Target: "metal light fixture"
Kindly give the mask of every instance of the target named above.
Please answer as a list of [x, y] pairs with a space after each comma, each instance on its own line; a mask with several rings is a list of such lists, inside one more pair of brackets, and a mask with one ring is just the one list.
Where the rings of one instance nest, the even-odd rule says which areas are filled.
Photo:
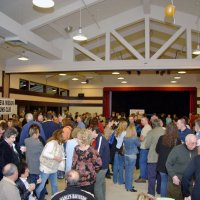
[[24, 50], [22, 53], [18, 58], [18, 60], [23, 61], [28, 61], [29, 59], [25, 54]]
[[77, 35], [73, 36], [73, 40], [78, 41], [83, 41], [87, 40], [87, 38], [82, 32], [81, 18], [81, 7], [80, 9], [80, 24], [79, 28], [78, 33]]
[[119, 75], [120, 73], [116, 71], [111, 73], [114, 75]]
[[79, 79], [75, 77], [71, 79], [73, 80], [74, 81], [80, 80]]
[[41, 8], [49, 8], [53, 7], [55, 3], [54, 2], [53, 0], [32, 0], [33, 5], [34, 5]]

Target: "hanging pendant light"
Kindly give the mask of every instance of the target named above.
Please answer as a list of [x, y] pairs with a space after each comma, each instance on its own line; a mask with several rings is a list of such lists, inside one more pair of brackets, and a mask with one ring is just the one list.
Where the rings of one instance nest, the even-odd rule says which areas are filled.
[[175, 25], [175, 16], [176, 8], [174, 4], [173, 0], [171, 0], [171, 3], [166, 6], [164, 12], [165, 10], [165, 16], [171, 18], [172, 17], [173, 18], [173, 22]]
[[83, 41], [87, 40], [87, 38], [82, 32], [81, 19], [81, 7], [80, 9], [80, 24], [79, 28], [78, 33], [77, 35], [73, 36], [73, 40], [78, 41]]
[[53, 7], [55, 3], [54, 2], [53, 0], [32, 0], [33, 5], [34, 5], [41, 8], [49, 8]]
[[21, 61], [28, 61], [29, 60], [28, 56], [25, 55], [25, 51], [22, 52], [22, 53], [17, 59]]

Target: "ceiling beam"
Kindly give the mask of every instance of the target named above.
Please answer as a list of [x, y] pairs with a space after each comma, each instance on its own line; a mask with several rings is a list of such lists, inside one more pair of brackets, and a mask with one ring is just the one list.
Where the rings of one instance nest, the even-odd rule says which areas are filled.
[[149, 15], [145, 15], [145, 59], [149, 59], [150, 57], [150, 20]]
[[[0, 12], [0, 27], [5, 30], [11, 33], [17, 38], [23, 42], [25, 47], [28, 49], [32, 50], [32, 51], [42, 55], [51, 59], [60, 59], [62, 56], [62, 51], [57, 48], [50, 43], [46, 41], [31, 31], [26, 29], [21, 25], [15, 21], [4, 14], [5, 13]], [[4, 39], [10, 41], [13, 39], [12, 38], [4, 36], [6, 38]]]
[[73, 62], [53, 61], [50, 63], [48, 62], [45, 64], [40, 63], [32, 65], [27, 65], [11, 66], [7, 65], [5, 68], [5, 72], [8, 73], [17, 73], [46, 72], [77, 71], [99, 71], [104, 70], [102, 71], [111, 70], [153, 70], [157, 69], [159, 70], [163, 69], [164, 70], [168, 69], [168, 70], [172, 69], [177, 70], [186, 69], [200, 69], [200, 60], [182, 59], [159, 59], [151, 60], [151, 59], [147, 62], [143, 60], [139, 59], [141, 60], [119, 60], [105, 61], [99, 62], [89, 61]]
[[169, 45], [172, 45], [175, 40], [184, 32], [186, 28], [185, 27], [181, 27], [168, 41], [164, 44], [163, 45], [151, 58], [152, 59], [158, 59], [160, 55], [161, 56], [164, 52], [166, 50], [171, 46]]
[[114, 37], [126, 48], [127, 48], [128, 51], [138, 59], [144, 59], [142, 55], [132, 46], [118, 33], [114, 30], [111, 32]]
[[145, 14], [150, 14], [151, 11], [150, 7], [151, 9], [151, 1], [153, 0], [142, 0], [143, 8], [144, 15]]
[[105, 48], [105, 60], [108, 61], [110, 60], [110, 56], [111, 52], [110, 51], [111, 41], [110, 36], [110, 32], [106, 32]]
[[[79, 0], [61, 8], [54, 11], [53, 13], [44, 15], [43, 16], [29, 22], [23, 25], [27, 28], [27, 29], [32, 30], [40, 27], [57, 20], [58, 19], [63, 17], [64, 16], [68, 15], [77, 11], [81, 8], [85, 8], [84, 4], [80, 1]], [[103, 0], [85, 0], [85, 4], [86, 2], [87, 6], [90, 6], [97, 3], [101, 2]]]
[[89, 51], [85, 48], [76, 43], [74, 43], [74, 48], [75, 48], [80, 51], [84, 54], [92, 59], [92, 60], [97, 61], [102, 61], [102, 59], [101, 59], [91, 52]]

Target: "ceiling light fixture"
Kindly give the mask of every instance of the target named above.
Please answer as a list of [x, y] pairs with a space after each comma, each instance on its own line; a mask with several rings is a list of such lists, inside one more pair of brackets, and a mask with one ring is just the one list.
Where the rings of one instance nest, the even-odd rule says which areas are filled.
[[87, 82], [85, 81], [80, 82], [83, 84], [87, 84]]
[[125, 84], [127, 83], [127, 81], [123, 81], [120, 83]]
[[125, 78], [123, 77], [118, 77], [119, 80], [123, 80]]
[[50, 8], [54, 6], [55, 4], [53, 0], [34, 0], [32, 1], [33, 5], [34, 5], [41, 8]]
[[82, 32], [81, 18], [81, 7], [80, 9], [80, 24], [79, 28], [78, 33], [77, 35], [73, 36], [73, 40], [78, 41], [83, 41], [87, 40], [87, 38]]
[[181, 77], [177, 76], [175, 77], [173, 78], [178, 80], [179, 79], [181, 79]]
[[112, 72], [113, 75], [119, 75], [121, 73], [117, 72]]
[[28, 61], [29, 59], [26, 55], [25, 57], [25, 52], [23, 50], [22, 54], [18, 57], [18, 60], [23, 61]]
[[66, 74], [62, 73], [58, 74], [61, 76], [66, 76]]
[[178, 71], [178, 74], [186, 74], [186, 71]]
[[73, 80], [74, 81], [80, 80], [79, 79], [75, 77], [71, 79]]
[[177, 81], [171, 81], [171, 83], [177, 83]]

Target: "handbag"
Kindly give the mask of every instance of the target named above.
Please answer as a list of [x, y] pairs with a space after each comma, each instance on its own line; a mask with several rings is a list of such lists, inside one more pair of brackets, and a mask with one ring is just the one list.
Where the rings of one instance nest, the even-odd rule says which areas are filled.
[[118, 153], [122, 156], [126, 155], [125, 154], [125, 149], [123, 143], [120, 148]]

